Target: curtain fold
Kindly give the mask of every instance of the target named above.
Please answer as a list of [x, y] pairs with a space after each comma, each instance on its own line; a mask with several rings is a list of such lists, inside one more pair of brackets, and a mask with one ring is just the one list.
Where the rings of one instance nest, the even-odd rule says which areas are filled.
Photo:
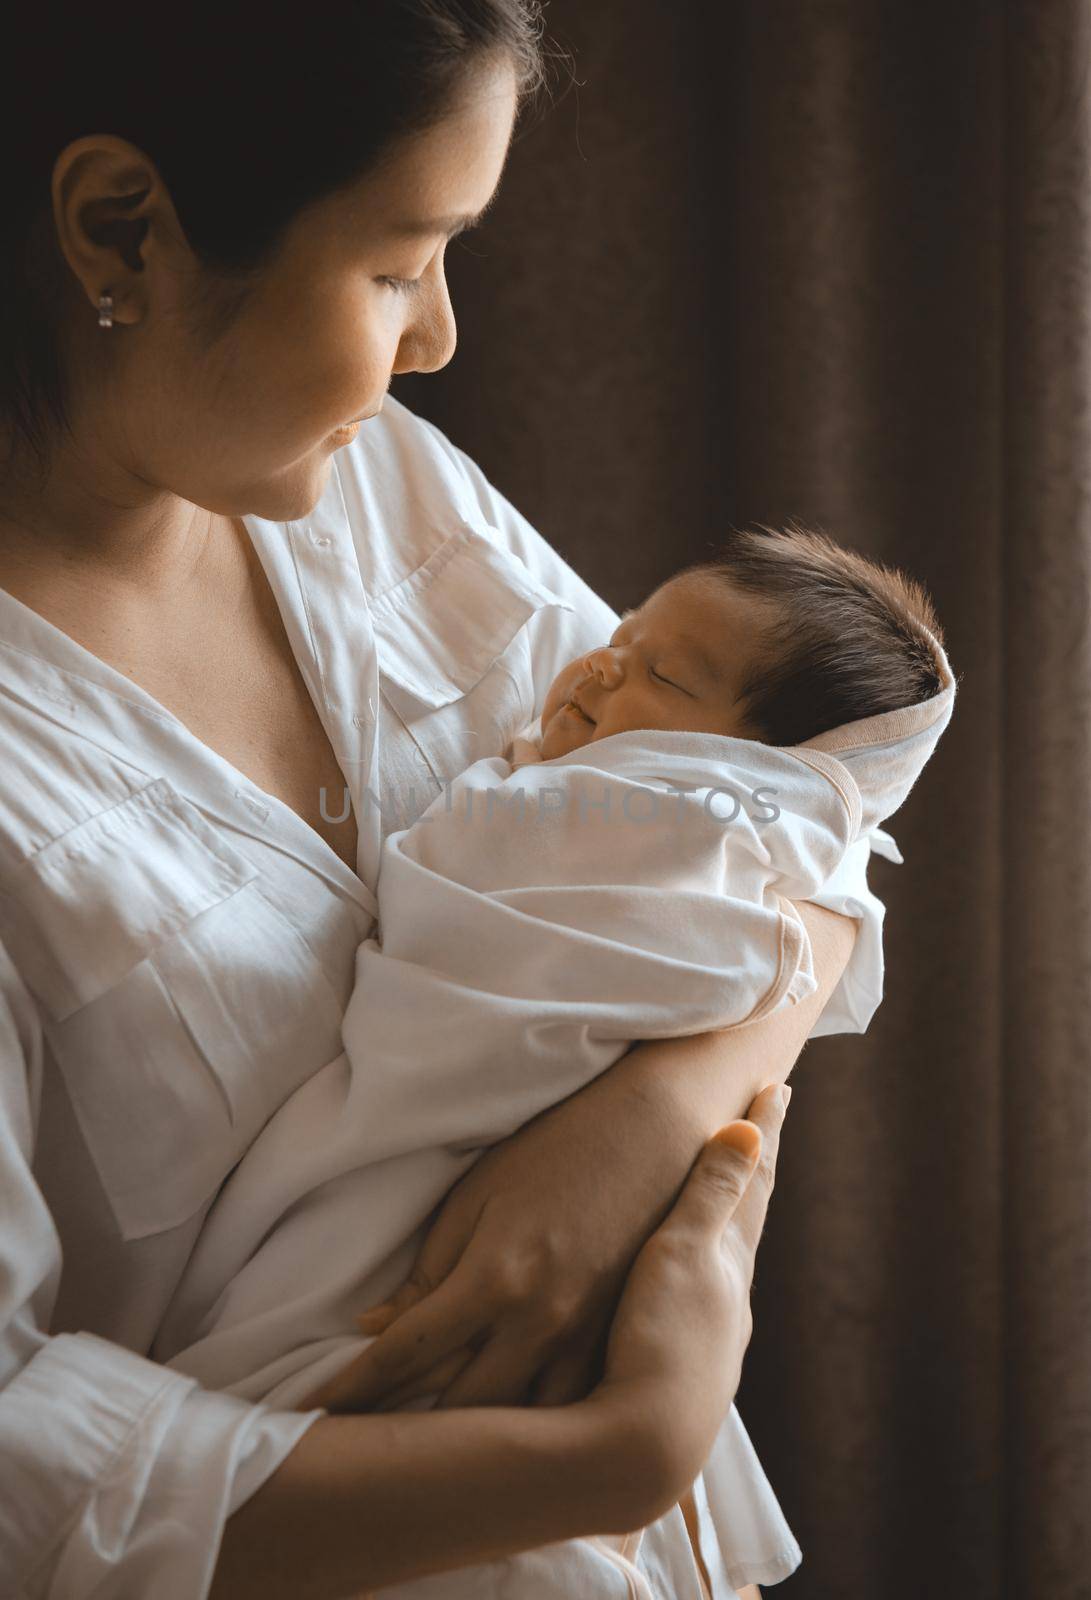
[[1091, 1594], [1091, 1195], [1088, 1010], [1091, 981], [1091, 333], [1091, 8], [1087, 0], [877, 4], [872, 0], [751, 0], [670, 8], [639, 0], [552, 0], [548, 28], [574, 55], [575, 82], [521, 132], [488, 225], [448, 251], [460, 349], [444, 373], [397, 381], [394, 391], [451, 435], [615, 606], [633, 604], [675, 567], [709, 553], [725, 525], [799, 518], [922, 578], [934, 595], [961, 690], [954, 722], [918, 789], [890, 824], [906, 865], [875, 864], [875, 887], [887, 904], [887, 997], [867, 1037], [815, 1041], [802, 1057], [755, 1296], [755, 1329], [739, 1406], [804, 1549], [804, 1566], [781, 1592], [805, 1600], [928, 1595], [1063, 1600]]
[[1003, 561], [1004, 581], [1004, 796], [1003, 1026], [1004, 1144], [1005, 1517], [1011, 1562], [1035, 1595], [1091, 1593], [1091, 1319], [1088, 1036], [1088, 997], [1091, 992], [1091, 671], [1091, 306], [1091, 9], [1081, 4], [1032, 5], [1028, 0], [1009, 15], [1006, 258], [1007, 271]]

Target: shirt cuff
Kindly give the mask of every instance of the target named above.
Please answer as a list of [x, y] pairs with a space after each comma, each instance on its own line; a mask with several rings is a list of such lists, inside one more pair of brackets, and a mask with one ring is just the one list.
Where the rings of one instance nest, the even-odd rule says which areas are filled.
[[277, 1413], [228, 1395], [202, 1390], [192, 1380], [89, 1333], [52, 1337], [0, 1394], [0, 1459], [3, 1482], [0, 1515], [0, 1593], [53, 1600], [117, 1600], [137, 1594], [155, 1594], [158, 1600], [206, 1600], [226, 1519], [274, 1472], [322, 1411]]

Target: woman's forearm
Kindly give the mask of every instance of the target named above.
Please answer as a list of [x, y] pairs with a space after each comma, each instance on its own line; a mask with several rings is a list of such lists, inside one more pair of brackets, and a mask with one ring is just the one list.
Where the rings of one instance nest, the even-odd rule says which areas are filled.
[[270, 1479], [228, 1520], [209, 1600], [340, 1600], [431, 1573], [496, 1560], [525, 1549], [590, 1533], [628, 1531], [666, 1510], [662, 1480], [666, 1472], [651, 1425], [634, 1424], [586, 1402], [554, 1409], [491, 1408], [318, 1418]]
[[857, 931], [857, 922], [807, 902], [794, 903], [810, 936], [817, 992], [805, 1000], [783, 1007], [757, 1022], [719, 1032], [666, 1040], [648, 1041], [632, 1048], [614, 1070], [623, 1073], [633, 1091], [654, 1099], [658, 1115], [673, 1121], [682, 1137], [695, 1140], [694, 1149], [725, 1123], [742, 1116], [757, 1093], [767, 1084], [786, 1081], [810, 1033], [839, 980], [851, 954]]

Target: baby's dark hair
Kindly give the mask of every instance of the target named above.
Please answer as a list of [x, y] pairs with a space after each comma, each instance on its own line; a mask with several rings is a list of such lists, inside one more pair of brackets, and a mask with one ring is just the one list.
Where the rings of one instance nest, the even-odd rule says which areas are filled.
[[915, 704], [938, 693], [943, 685], [930, 635], [942, 646], [945, 641], [930, 598], [920, 583], [898, 569], [875, 563], [823, 534], [792, 523], [782, 530], [763, 527], [732, 531], [713, 559], [690, 571], [718, 577], [771, 603], [771, 617], [759, 661], [744, 682], [741, 695], [745, 717], [763, 742], [784, 747], [801, 743], [841, 724]]

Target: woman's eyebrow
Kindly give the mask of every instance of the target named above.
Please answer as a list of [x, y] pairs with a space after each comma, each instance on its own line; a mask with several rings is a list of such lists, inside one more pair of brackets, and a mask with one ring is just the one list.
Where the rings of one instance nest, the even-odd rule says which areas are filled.
[[443, 236], [450, 240], [460, 233], [478, 225], [494, 203], [491, 199], [475, 214], [465, 214], [424, 219], [408, 219], [394, 226], [394, 233], [402, 237], [432, 237]]

